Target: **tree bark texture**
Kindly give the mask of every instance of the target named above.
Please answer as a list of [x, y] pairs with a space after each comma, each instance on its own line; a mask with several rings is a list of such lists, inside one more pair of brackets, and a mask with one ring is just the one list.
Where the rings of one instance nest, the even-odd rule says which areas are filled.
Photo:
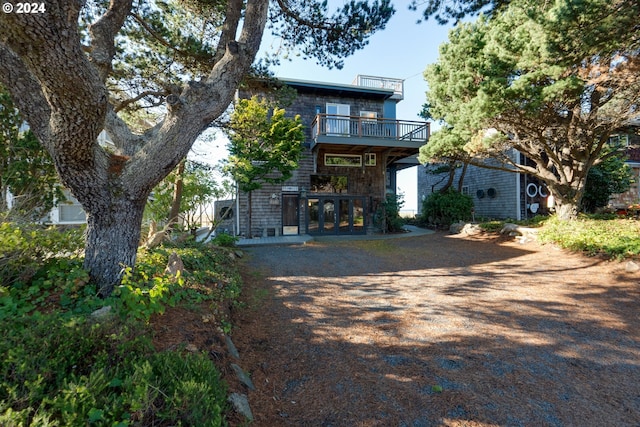
[[[114, 39], [131, 11], [132, 0], [111, 0], [107, 11], [89, 27], [89, 40], [82, 39], [78, 25], [79, 15], [83, 2], [76, 0], [47, 1], [47, 13], [38, 14], [0, 13], [0, 80], [10, 91], [13, 100], [39, 141], [50, 153], [61, 181], [81, 203], [86, 213], [88, 222], [85, 265], [102, 295], [109, 295], [120, 279], [124, 267], [134, 265], [139, 241], [143, 209], [147, 197], [155, 185], [170, 173], [187, 154], [196, 139], [229, 105], [241, 80], [248, 71], [258, 50], [267, 18], [268, 0], [229, 1], [221, 46], [208, 74], [183, 85], [176, 102], [167, 105], [167, 112], [162, 120], [141, 135], [134, 134], [110, 105], [106, 83], [116, 51]], [[116, 146], [106, 149], [97, 143], [97, 137], [104, 128]]]
[[145, 200], [131, 201], [124, 196], [116, 200], [112, 200], [112, 207], [110, 212], [101, 212], [97, 214], [87, 213], [87, 226], [84, 267], [89, 271], [92, 281], [98, 284], [100, 296], [108, 296], [121, 279], [125, 268], [129, 267], [133, 268], [135, 264], [137, 249], [140, 242], [141, 223], [145, 205]]

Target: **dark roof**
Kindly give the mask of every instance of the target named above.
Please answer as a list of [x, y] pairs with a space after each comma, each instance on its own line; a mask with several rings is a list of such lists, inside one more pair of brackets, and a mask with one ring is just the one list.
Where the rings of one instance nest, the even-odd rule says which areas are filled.
[[284, 78], [278, 78], [278, 80], [295, 89], [300, 92], [322, 94], [328, 94], [342, 96], [351, 96], [361, 98], [381, 99], [384, 100], [390, 98], [394, 95], [394, 90], [392, 89], [367, 87], [347, 84], [341, 84], [303, 80]]

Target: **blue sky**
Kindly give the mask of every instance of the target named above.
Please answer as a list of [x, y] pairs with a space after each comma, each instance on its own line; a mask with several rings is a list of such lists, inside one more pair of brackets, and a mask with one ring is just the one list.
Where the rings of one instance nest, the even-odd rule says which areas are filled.
[[[280, 66], [273, 68], [275, 76], [346, 84], [350, 84], [358, 74], [405, 79], [405, 98], [397, 106], [397, 118], [404, 120], [422, 120], [418, 115], [425, 100], [426, 83], [422, 75], [427, 65], [437, 61], [439, 46], [448, 39], [448, 32], [452, 26], [440, 26], [432, 20], [416, 24], [421, 14], [408, 10], [404, 2], [397, 2], [396, 11], [385, 29], [373, 35], [365, 48], [346, 58], [344, 67], [340, 70], [323, 68], [316, 64], [314, 60], [305, 60], [294, 56], [292, 61], [282, 60]], [[398, 189], [405, 194], [404, 210], [417, 210], [417, 168], [411, 168], [400, 173], [398, 179]], [[262, 46], [262, 50], [272, 50], [278, 47], [278, 41], [265, 34]]]

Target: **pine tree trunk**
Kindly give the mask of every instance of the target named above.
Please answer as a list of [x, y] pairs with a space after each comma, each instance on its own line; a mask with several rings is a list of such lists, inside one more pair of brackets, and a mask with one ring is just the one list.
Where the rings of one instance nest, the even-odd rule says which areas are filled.
[[576, 219], [578, 215], [579, 209], [578, 204], [565, 201], [558, 204], [556, 201], [556, 214], [559, 220], [568, 221]]
[[131, 201], [123, 197], [114, 201], [110, 212], [87, 213], [87, 225], [84, 268], [89, 271], [92, 282], [98, 286], [99, 294], [104, 297], [110, 295], [114, 288], [121, 281], [125, 267], [131, 267], [135, 265], [137, 250], [140, 240], [140, 233], [143, 214], [145, 204], [144, 200], [140, 201]]
[[179, 163], [176, 175], [176, 180], [174, 186], [173, 198], [169, 215], [168, 219], [170, 228], [175, 229], [178, 222], [180, 211], [180, 207], [182, 198], [183, 188], [183, 179], [185, 167], [186, 160], [184, 159]]

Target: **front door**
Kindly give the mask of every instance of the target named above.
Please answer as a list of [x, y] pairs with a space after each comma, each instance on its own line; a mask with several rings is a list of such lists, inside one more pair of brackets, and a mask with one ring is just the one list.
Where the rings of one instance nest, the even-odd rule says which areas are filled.
[[283, 235], [295, 235], [299, 234], [299, 215], [298, 213], [299, 199], [297, 195], [291, 195], [283, 194], [282, 213]]
[[323, 197], [314, 197], [308, 199], [307, 214], [307, 233], [324, 235], [333, 234], [361, 234], [365, 233], [364, 212], [364, 197], [347, 197], [325, 196]]

